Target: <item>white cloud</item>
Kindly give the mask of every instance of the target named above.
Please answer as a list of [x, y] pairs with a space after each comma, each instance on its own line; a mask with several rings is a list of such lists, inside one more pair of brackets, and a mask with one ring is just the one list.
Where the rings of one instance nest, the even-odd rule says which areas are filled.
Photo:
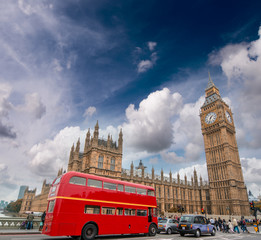
[[68, 158], [69, 160], [69, 154], [72, 144], [76, 142], [80, 136], [83, 140], [86, 133], [87, 132], [81, 131], [79, 127], [67, 127], [62, 130], [52, 139], [47, 139], [42, 143], [35, 144], [27, 153], [30, 158], [30, 166], [33, 172], [38, 175], [43, 177], [47, 176], [50, 177], [54, 177], [58, 170], [62, 167], [67, 170]]
[[153, 51], [155, 48], [157, 44], [156, 42], [150, 42], [152, 41], [148, 42], [148, 46], [150, 51]]
[[90, 117], [96, 112], [96, 108], [92, 106], [91, 106], [89, 107], [85, 110], [85, 111], [83, 115], [83, 117], [88, 118], [86, 117]]
[[30, 94], [26, 94], [25, 97], [25, 101], [24, 105], [18, 105], [16, 109], [23, 112], [29, 113], [34, 117], [37, 119], [39, 119], [43, 117], [43, 116], [46, 112], [46, 107], [42, 102], [40, 97], [38, 93], [32, 93]]
[[173, 164], [177, 163], [181, 163], [184, 162], [184, 157], [180, 156], [179, 156], [174, 152], [163, 152], [160, 154], [162, 159], [166, 162], [169, 163], [173, 163]]
[[[158, 44], [155, 42], [148, 42], [148, 45], [149, 49], [152, 53], [150, 55], [149, 59], [139, 61], [138, 66], [137, 64], [137, 69], [138, 73], [142, 73], [146, 72], [150, 69], [155, 65], [158, 58], [157, 54], [156, 52], [152, 52], [156, 46]], [[135, 55], [138, 55], [142, 53], [142, 49], [136, 46]]]
[[205, 163], [201, 165], [200, 164], [196, 164], [185, 168], [180, 169], [179, 171], [174, 173], [173, 175], [177, 176], [177, 173], [181, 174], [180, 175], [180, 179], [184, 179], [185, 175], [187, 176], [187, 180], [189, 181], [191, 180], [191, 176], [194, 176], [194, 170], [195, 168], [197, 173], [198, 179], [198, 183], [200, 180], [200, 176], [201, 176], [203, 181], [207, 180], [208, 178], [206, 163]]
[[186, 161], [196, 161], [200, 159], [200, 155], [204, 149], [203, 142], [203, 138], [201, 132], [199, 113], [200, 108], [203, 104], [204, 100], [204, 97], [200, 97], [195, 103], [188, 103], [184, 105], [180, 112], [179, 117], [173, 124], [174, 129], [175, 141], [174, 149], [185, 149], [185, 157]]
[[259, 134], [261, 130], [261, 113], [260, 109], [261, 95], [261, 42], [261, 26], [258, 33], [259, 37], [257, 40], [247, 43], [231, 44], [226, 46], [219, 51], [215, 52], [210, 55], [210, 62], [215, 65], [220, 65], [223, 71], [229, 80], [229, 84], [232, 88], [230, 93], [235, 95], [233, 102], [238, 128], [236, 128], [240, 131], [239, 146], [255, 149], [261, 148], [261, 135]]
[[179, 113], [182, 102], [182, 96], [178, 93], [171, 94], [168, 88], [163, 88], [165, 89], [151, 93], [147, 98], [140, 102], [138, 109], [135, 109], [134, 105], [130, 104], [126, 110], [126, 114], [127, 122], [123, 124], [123, 129], [126, 142], [125, 144], [129, 147], [138, 150], [150, 152], [157, 152], [168, 148], [172, 143], [173, 139], [173, 135], [171, 119], [173, 116]]
[[145, 72], [153, 67], [154, 64], [153, 63], [151, 60], [141, 60], [143, 61], [139, 62], [138, 67], [138, 72], [141, 73]]

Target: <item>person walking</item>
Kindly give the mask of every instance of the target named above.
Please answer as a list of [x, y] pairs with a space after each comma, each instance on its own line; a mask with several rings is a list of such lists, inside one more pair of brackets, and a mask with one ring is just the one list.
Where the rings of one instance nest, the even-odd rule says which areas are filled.
[[238, 226], [237, 220], [234, 218], [233, 219], [233, 223], [232, 223], [234, 228], [234, 232], [240, 233]]
[[27, 219], [27, 225], [26, 229], [29, 230], [33, 228], [33, 221], [34, 217], [33, 212], [32, 212], [28, 214]]
[[228, 225], [228, 230], [229, 228], [228, 232], [231, 233], [229, 232], [234, 233], [233, 226], [230, 219], [229, 218]]

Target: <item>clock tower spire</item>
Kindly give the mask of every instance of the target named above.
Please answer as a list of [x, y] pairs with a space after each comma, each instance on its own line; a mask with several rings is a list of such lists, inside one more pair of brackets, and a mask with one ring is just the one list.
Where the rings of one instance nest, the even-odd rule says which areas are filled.
[[249, 215], [248, 197], [246, 188], [244, 182], [241, 164], [237, 144], [235, 127], [232, 115], [232, 112], [228, 105], [222, 100], [218, 89], [213, 82], [209, 73], [209, 79], [207, 87], [205, 90], [205, 101], [201, 108], [200, 116], [202, 133], [204, 140], [206, 159], [210, 190], [211, 208], [212, 214], [225, 215], [231, 214], [236, 215]]

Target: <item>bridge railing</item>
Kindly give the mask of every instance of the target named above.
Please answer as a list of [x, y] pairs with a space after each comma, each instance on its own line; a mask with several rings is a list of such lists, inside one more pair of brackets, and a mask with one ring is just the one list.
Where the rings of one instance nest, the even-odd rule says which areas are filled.
[[[23, 224], [26, 220], [26, 218], [18, 217], [14, 217], [10, 218], [6, 217], [0, 217], [0, 229], [18, 229], [22, 228]], [[38, 229], [40, 224], [41, 220], [40, 218], [35, 218], [33, 221], [33, 227], [34, 229]]]

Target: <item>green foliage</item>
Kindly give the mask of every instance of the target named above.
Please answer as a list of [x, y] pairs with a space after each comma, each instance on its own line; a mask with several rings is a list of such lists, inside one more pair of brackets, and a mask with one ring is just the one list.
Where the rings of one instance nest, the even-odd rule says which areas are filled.
[[20, 210], [22, 202], [22, 199], [18, 199], [17, 201], [9, 203], [6, 208], [7, 211], [10, 212], [18, 213]]

